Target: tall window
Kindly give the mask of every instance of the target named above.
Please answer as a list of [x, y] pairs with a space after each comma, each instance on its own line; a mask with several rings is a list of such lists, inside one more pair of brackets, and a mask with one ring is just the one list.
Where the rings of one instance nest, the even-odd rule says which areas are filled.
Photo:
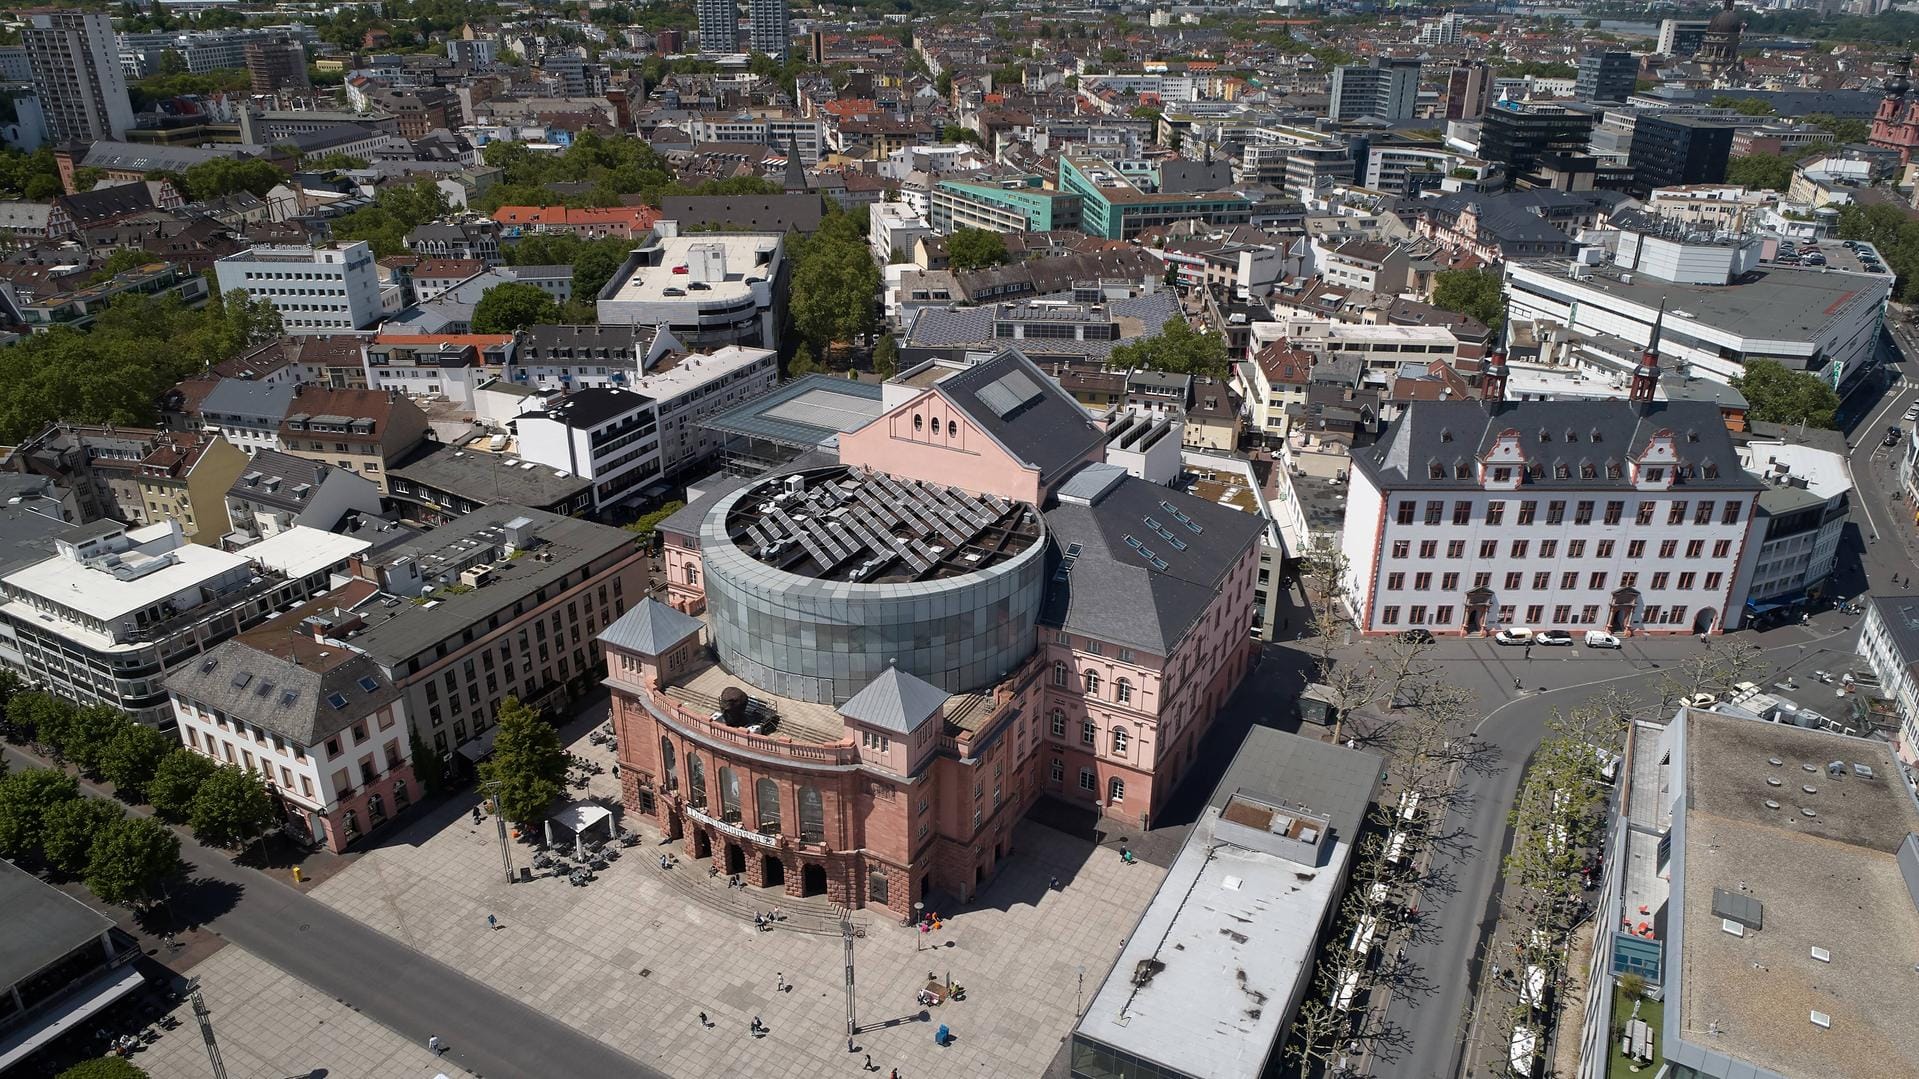
[[1119, 703], [1125, 704], [1132, 702], [1133, 688], [1129, 680], [1125, 678], [1117, 678], [1114, 685], [1115, 700]]
[[1084, 790], [1096, 793], [1098, 789], [1096, 777], [1094, 770], [1089, 768], [1081, 768], [1079, 775], [1079, 785]]
[[1064, 767], [1063, 760], [1059, 758], [1054, 758], [1051, 763], [1050, 768], [1050, 781], [1054, 784], [1059, 784], [1063, 782]]
[[1111, 732], [1111, 738], [1112, 752], [1116, 755], [1122, 755], [1126, 753], [1129, 740], [1128, 730], [1123, 726], [1115, 726]]
[[698, 756], [689, 754], [687, 761], [689, 776], [689, 805], [698, 808], [705, 808], [707, 804], [707, 796], [703, 760]]
[[755, 782], [755, 801], [758, 826], [757, 831], [763, 834], [772, 835], [780, 834], [781, 828], [781, 809], [778, 785], [770, 778], [761, 778]]
[[1067, 668], [1064, 662], [1056, 661], [1053, 667], [1053, 685], [1056, 687], [1064, 687], [1068, 685], [1067, 676]]
[[1082, 742], [1088, 745], [1095, 745], [1097, 734], [1097, 725], [1089, 720], [1082, 723]]
[[822, 798], [818, 789], [811, 786], [805, 786], [800, 789], [798, 798], [800, 838], [802, 842], [817, 843], [822, 842], [824, 838]]
[[1116, 776], [1109, 779], [1108, 788], [1108, 802], [1114, 804], [1123, 802], [1125, 795], [1124, 780]]
[[1063, 711], [1056, 709], [1049, 714], [1050, 726], [1052, 735], [1056, 737], [1063, 737], [1065, 729], [1065, 717]]
[[1093, 671], [1087, 671], [1084, 675], [1084, 683], [1085, 693], [1090, 696], [1097, 696], [1100, 689], [1100, 677], [1098, 673]]
[[731, 766], [722, 766], [719, 772], [721, 807], [721, 818], [729, 822], [736, 822], [740, 820], [740, 790], [737, 772]]

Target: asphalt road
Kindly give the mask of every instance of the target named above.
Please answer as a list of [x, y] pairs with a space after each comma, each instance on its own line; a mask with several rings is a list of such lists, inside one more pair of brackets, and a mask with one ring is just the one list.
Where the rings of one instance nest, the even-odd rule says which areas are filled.
[[[1507, 819], [1526, 765], [1546, 734], [1549, 720], [1607, 690], [1645, 691], [1658, 682], [1658, 665], [1698, 650], [1694, 639], [1629, 640], [1621, 651], [1535, 649], [1529, 662], [1521, 649], [1504, 649], [1488, 641], [1442, 640], [1434, 649], [1450, 680], [1475, 692], [1486, 713], [1476, 733], [1499, 750], [1496, 767], [1464, 777], [1464, 795], [1442, 833], [1453, 833], [1459, 842], [1436, 849], [1428, 876], [1444, 885], [1420, 899], [1421, 939], [1407, 947], [1408, 958], [1431, 984], [1425, 991], [1396, 995], [1386, 1015], [1400, 1043], [1374, 1059], [1371, 1073], [1384, 1079], [1447, 1079], [1462, 1074], [1464, 1045], [1475, 990], [1482, 975], [1481, 951], [1496, 922], [1495, 890], [1512, 837]], [[1847, 400], [1844, 417], [1857, 444], [1849, 456], [1856, 490], [1835, 578], [1839, 595], [1892, 594], [1891, 578], [1919, 572], [1919, 535], [1910, 506], [1891, 499], [1898, 486], [1891, 465], [1897, 458], [1879, 445], [1884, 432], [1919, 396], [1919, 385], [1894, 381], [1886, 393], [1874, 387]], [[1791, 626], [1760, 633], [1742, 630], [1727, 639], [1757, 644], [1783, 666], [1817, 645], [1851, 652], [1858, 618], [1827, 611], [1807, 626]], [[1893, 335], [1910, 355], [1919, 355], [1919, 337], [1901, 330]], [[1526, 691], [1515, 695], [1513, 678], [1519, 677]]]
[[[200, 924], [422, 1046], [434, 1034], [448, 1045], [448, 1061], [479, 1076], [579, 1076], [666, 1079], [664, 1074], [367, 926], [339, 914], [274, 877], [240, 865], [182, 835], [182, 854], [193, 883], [175, 891], [171, 905], [183, 922]], [[35, 763], [7, 748], [18, 767]], [[99, 796], [99, 790], [83, 783], [86, 792]]]

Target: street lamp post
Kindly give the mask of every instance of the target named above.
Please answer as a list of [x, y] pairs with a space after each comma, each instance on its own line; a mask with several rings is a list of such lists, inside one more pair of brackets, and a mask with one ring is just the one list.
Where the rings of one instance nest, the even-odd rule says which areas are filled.
[[506, 881], [509, 885], [514, 883], [514, 868], [509, 845], [506, 822], [500, 810], [500, 803], [496, 793], [500, 784], [496, 781], [482, 783], [481, 790], [494, 792], [493, 803], [493, 813], [496, 823]]
[[920, 951], [922, 947], [921, 939], [924, 935], [923, 920], [924, 902], [914, 902], [915, 919], [914, 925], [916, 952]]
[[1086, 969], [1084, 964], [1076, 965], [1076, 992], [1075, 1015], [1077, 1021], [1083, 1010], [1083, 982]]

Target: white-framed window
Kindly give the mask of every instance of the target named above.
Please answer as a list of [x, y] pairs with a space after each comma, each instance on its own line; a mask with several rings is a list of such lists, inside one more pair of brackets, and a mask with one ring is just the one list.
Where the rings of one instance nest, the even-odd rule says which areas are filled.
[[1082, 742], [1088, 745], [1095, 744], [1097, 736], [1097, 727], [1095, 723], [1091, 721], [1084, 721], [1082, 724]]
[[1133, 689], [1131, 681], [1123, 677], [1115, 679], [1114, 686], [1115, 701], [1126, 705], [1132, 701]]
[[1117, 755], [1122, 755], [1126, 753], [1129, 740], [1129, 734], [1127, 728], [1123, 726], [1115, 726], [1111, 732], [1111, 738], [1112, 752]]
[[1068, 685], [1066, 663], [1057, 660], [1053, 666], [1053, 685], [1056, 687], [1064, 687]]
[[1125, 794], [1125, 788], [1123, 779], [1117, 776], [1109, 778], [1108, 791], [1108, 802], [1114, 804], [1123, 802]]
[[1085, 693], [1090, 696], [1097, 696], [1100, 688], [1100, 677], [1098, 673], [1093, 671], [1086, 671], [1083, 678]]
[[1062, 710], [1055, 709], [1050, 714], [1051, 733], [1055, 737], [1064, 737], [1066, 719]]
[[1063, 782], [1064, 767], [1063, 760], [1059, 758], [1054, 758], [1051, 763], [1050, 768], [1050, 778], [1052, 783], [1057, 784]]
[[1079, 773], [1079, 781], [1081, 789], [1091, 792], [1097, 792], [1098, 788], [1095, 772], [1090, 768], [1082, 768]]

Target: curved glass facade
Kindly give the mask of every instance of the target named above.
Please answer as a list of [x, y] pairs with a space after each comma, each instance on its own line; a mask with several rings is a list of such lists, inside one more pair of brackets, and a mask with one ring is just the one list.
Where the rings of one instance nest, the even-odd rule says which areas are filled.
[[725, 669], [767, 693], [798, 700], [838, 704], [852, 697], [891, 663], [953, 694], [985, 689], [1013, 671], [1034, 647], [1034, 627], [1043, 595], [1046, 545], [1043, 536], [1005, 561], [973, 573], [936, 581], [870, 584], [823, 580], [782, 571], [759, 562], [727, 538], [724, 523], [740, 492], [721, 500], [702, 523], [701, 531], [710, 636]]

